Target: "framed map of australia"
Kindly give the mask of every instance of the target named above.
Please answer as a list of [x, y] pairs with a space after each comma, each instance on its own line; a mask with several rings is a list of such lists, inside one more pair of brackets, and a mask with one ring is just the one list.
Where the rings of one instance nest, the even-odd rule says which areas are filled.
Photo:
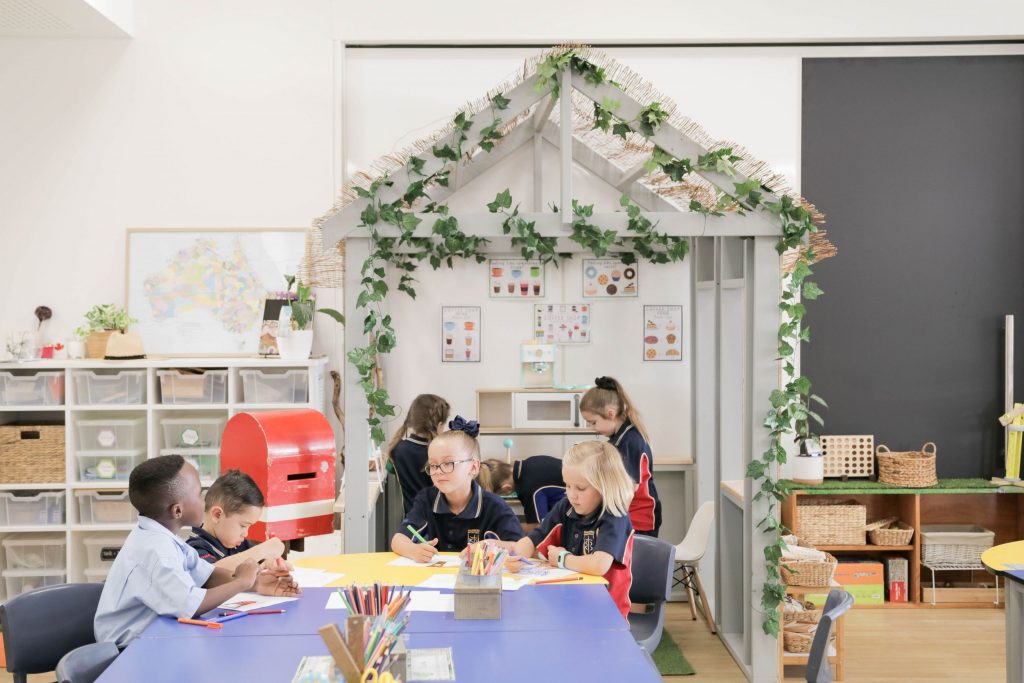
[[126, 303], [129, 314], [140, 321], [131, 328], [142, 336], [146, 353], [152, 355], [255, 355], [258, 349], [266, 293], [285, 290], [284, 274], [295, 274], [304, 255], [306, 230], [299, 229], [129, 229], [127, 233]]

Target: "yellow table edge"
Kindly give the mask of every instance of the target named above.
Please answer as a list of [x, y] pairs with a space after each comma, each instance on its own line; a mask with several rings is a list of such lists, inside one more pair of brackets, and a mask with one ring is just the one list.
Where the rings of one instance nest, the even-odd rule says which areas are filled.
[[1024, 541], [1015, 541], [994, 546], [984, 551], [981, 557], [982, 563], [992, 571], [1001, 574], [1010, 569], [1010, 565], [1020, 565], [1024, 566]]

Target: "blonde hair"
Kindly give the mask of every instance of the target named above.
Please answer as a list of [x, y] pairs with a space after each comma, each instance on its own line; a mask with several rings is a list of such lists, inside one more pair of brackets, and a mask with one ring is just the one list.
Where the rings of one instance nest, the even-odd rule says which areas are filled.
[[495, 493], [500, 493], [503, 485], [512, 479], [513, 475], [513, 469], [512, 465], [504, 461], [497, 459], [489, 459], [481, 462], [481, 469], [478, 477], [478, 481], [484, 489], [489, 490]]
[[614, 408], [616, 418], [621, 418], [631, 423], [638, 430], [645, 440], [649, 442], [648, 433], [639, 413], [619, 382], [612, 377], [600, 377], [595, 380], [596, 385], [587, 391], [581, 399], [579, 408], [581, 412], [595, 413], [603, 416], [607, 407]]
[[391, 454], [409, 431], [427, 436], [428, 443], [436, 437], [438, 425], [442, 422], [446, 421], [450, 413], [450, 407], [447, 401], [439, 396], [431, 394], [421, 394], [414, 399], [408, 410], [404, 421], [394, 434], [386, 449], [387, 459], [391, 460]]
[[436, 435], [430, 444], [437, 443], [453, 442], [453, 444], [461, 455], [477, 460], [481, 460], [480, 453], [479, 444], [475, 438], [460, 430], [449, 430]]
[[628, 515], [629, 506], [633, 497], [635, 484], [625, 469], [621, 454], [611, 443], [600, 441], [586, 441], [574, 445], [563, 456], [563, 467], [578, 467], [586, 481], [602, 495], [602, 514], [608, 512], [616, 516]]

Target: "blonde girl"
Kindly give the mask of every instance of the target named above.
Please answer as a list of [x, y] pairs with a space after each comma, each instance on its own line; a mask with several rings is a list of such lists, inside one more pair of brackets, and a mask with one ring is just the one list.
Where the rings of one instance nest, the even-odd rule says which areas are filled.
[[427, 461], [427, 449], [429, 444], [441, 431], [450, 414], [450, 407], [447, 401], [441, 397], [431, 394], [421, 394], [414, 399], [408, 410], [404, 421], [394, 434], [386, 449], [387, 457], [394, 467], [402, 493], [405, 514], [409, 511], [416, 495], [423, 489], [431, 486], [430, 477], [423, 471]]
[[629, 588], [632, 582], [631, 568], [633, 543], [633, 532], [628, 513], [634, 486], [615, 447], [606, 442], [589, 441], [577, 444], [570, 448], [563, 458], [562, 475], [566, 485], [567, 496], [556, 504], [537, 528], [515, 545], [515, 552], [522, 557], [541, 556], [552, 566], [604, 577], [608, 582], [608, 591], [625, 619], [629, 610]]

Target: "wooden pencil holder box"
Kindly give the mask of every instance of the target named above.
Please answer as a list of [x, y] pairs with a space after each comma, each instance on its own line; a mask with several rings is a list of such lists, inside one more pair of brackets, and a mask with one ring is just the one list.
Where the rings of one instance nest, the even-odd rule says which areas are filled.
[[501, 619], [501, 574], [486, 576], [479, 576], [461, 573], [456, 578], [454, 593], [454, 619]]

